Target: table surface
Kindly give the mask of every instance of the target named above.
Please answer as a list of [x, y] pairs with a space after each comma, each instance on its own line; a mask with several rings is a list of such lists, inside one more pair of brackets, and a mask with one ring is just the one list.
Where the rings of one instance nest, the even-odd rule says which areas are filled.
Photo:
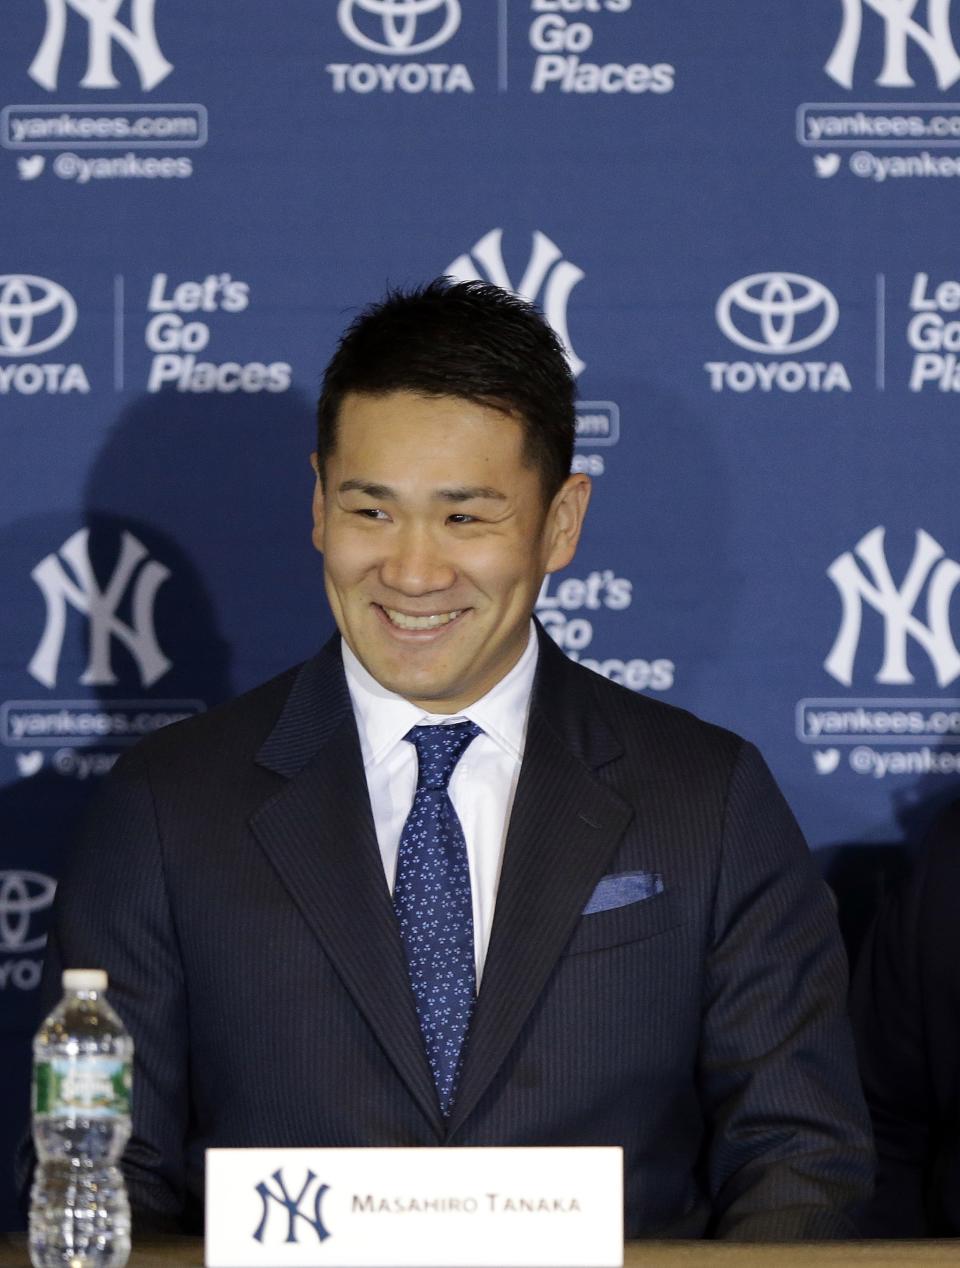
[[[773, 1244], [755, 1244], [720, 1242], [635, 1242], [625, 1245], [624, 1268], [715, 1268], [735, 1268], [768, 1265], [778, 1268], [846, 1268], [850, 1265], [872, 1266], [877, 1265], [947, 1265], [960, 1266], [960, 1242], [954, 1241], [900, 1242], [856, 1242]], [[146, 1242], [134, 1248], [128, 1268], [203, 1268], [203, 1246], [201, 1240], [172, 1238], [164, 1241]], [[29, 1268], [29, 1260], [23, 1235], [0, 1235], [0, 1268]]]

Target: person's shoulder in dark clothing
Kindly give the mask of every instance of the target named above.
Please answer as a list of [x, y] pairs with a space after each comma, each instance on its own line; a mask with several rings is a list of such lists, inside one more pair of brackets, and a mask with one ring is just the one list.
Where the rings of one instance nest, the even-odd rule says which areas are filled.
[[866, 1236], [895, 1238], [960, 1236], [960, 800], [952, 805], [930, 834], [908, 882], [885, 902], [859, 957], [852, 995], [852, 1009], [863, 1083], [874, 1126], [878, 1155], [878, 1176], [875, 1196], [862, 1229]]

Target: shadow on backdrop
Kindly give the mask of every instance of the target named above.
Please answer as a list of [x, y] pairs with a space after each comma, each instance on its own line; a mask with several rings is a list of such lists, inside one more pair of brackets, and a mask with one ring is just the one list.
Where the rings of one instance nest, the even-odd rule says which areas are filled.
[[[581, 578], [593, 569], [627, 575], [632, 584], [632, 599], [627, 610], [598, 614], [596, 635], [580, 658], [668, 659], [678, 670], [665, 698], [712, 720], [731, 725], [716, 690], [718, 671], [729, 651], [731, 614], [742, 600], [744, 569], [729, 557], [729, 497], [714, 429], [708, 426], [706, 417], [660, 383], [640, 379], [622, 387], [615, 380], [609, 385], [613, 397], [635, 395], [643, 402], [642, 417], [625, 420], [618, 445], [594, 450], [604, 460], [605, 472], [596, 478], [580, 549], [568, 573]], [[577, 447], [577, 458], [585, 461], [593, 452], [588, 441]]]
[[[172, 392], [137, 398], [110, 429], [85, 481], [82, 505], [19, 520], [4, 530], [0, 544], [9, 579], [10, 660], [1, 667], [3, 700], [28, 702], [16, 712], [21, 735], [8, 735], [9, 781], [0, 788], [0, 868], [6, 876], [2, 970], [9, 978], [0, 1033], [9, 1113], [0, 1132], [0, 1157], [10, 1160], [29, 1115], [30, 1042], [43, 1010], [35, 987], [49, 915], [49, 883], [61, 874], [79, 817], [115, 757], [162, 715], [209, 707], [313, 652], [333, 628], [323, 602], [320, 562], [309, 541], [311, 403], [296, 391], [266, 400], [245, 396], [188, 397]], [[14, 1194], [11, 1160], [0, 1174], [0, 1229], [22, 1228], [24, 1219]], [[38, 877], [24, 890], [24, 872]]]
[[[182, 394], [172, 390], [137, 398], [119, 417], [95, 460], [86, 482], [84, 499], [88, 514], [106, 513], [155, 526], [175, 541], [203, 581], [216, 621], [230, 647], [234, 691], [242, 691], [312, 654], [332, 628], [323, 595], [321, 562], [310, 544], [310, 507], [313, 478], [308, 456], [314, 447], [313, 404], [302, 392], [217, 395]], [[181, 611], [176, 619], [188, 629], [191, 613]]]
[[[930, 830], [950, 804], [960, 798], [960, 778], [929, 774], [893, 793], [892, 812], [903, 838], [897, 843], [836, 843], [818, 850], [815, 857], [837, 900], [839, 919], [851, 967], [855, 965], [864, 938], [885, 896], [903, 882], [910, 871]], [[956, 748], [943, 746], [937, 751], [955, 753]]]

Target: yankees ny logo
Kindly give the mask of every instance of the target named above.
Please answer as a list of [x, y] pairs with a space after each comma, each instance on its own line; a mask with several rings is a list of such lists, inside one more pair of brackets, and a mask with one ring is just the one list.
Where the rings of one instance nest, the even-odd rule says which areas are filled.
[[288, 1223], [285, 1243], [298, 1243], [296, 1219], [302, 1219], [314, 1232], [321, 1243], [330, 1235], [323, 1222], [320, 1209], [323, 1198], [330, 1186], [324, 1184], [318, 1185], [314, 1193], [312, 1217], [300, 1209], [311, 1187], [317, 1180], [315, 1173], [308, 1169], [304, 1183], [295, 1198], [289, 1195], [281, 1169], [277, 1169], [270, 1177], [274, 1182], [278, 1191], [273, 1191], [264, 1180], [254, 1187], [262, 1202], [262, 1214], [260, 1222], [253, 1235], [254, 1239], [262, 1243], [270, 1210], [270, 1201], [275, 1202], [286, 1211]]
[[[884, 619], [884, 654], [876, 682], [902, 686], [915, 682], [907, 663], [907, 643], [910, 636], [924, 649], [934, 667], [938, 685], [944, 687], [960, 676], [960, 655], [950, 628], [949, 609], [952, 595], [960, 580], [960, 564], [945, 557], [944, 549], [927, 533], [918, 529], [913, 557], [899, 590], [895, 585], [884, 554], [884, 528], [878, 527], [863, 536], [854, 551], [871, 572], [867, 578], [851, 552], [846, 552], [833, 562], [827, 572], [839, 591], [842, 607], [841, 627], [823, 668], [842, 684], [850, 687], [861, 630], [863, 600], [870, 604]], [[914, 608], [927, 581], [926, 625], [914, 615]]]
[[[473, 246], [472, 252], [461, 255], [446, 269], [446, 273], [462, 281], [488, 281], [535, 304], [543, 288], [543, 309], [547, 320], [563, 344], [572, 373], [577, 377], [586, 365], [573, 350], [567, 327], [567, 306], [571, 290], [585, 275], [579, 267], [563, 259], [561, 249], [539, 230], [534, 232], [532, 254], [518, 286], [512, 284], [504, 262], [502, 250], [502, 228], [489, 231]], [[485, 279], [473, 261], [479, 262], [486, 274]]]
[[926, 54], [934, 69], [940, 91], [948, 89], [960, 79], [960, 58], [952, 37], [950, 25], [951, 0], [927, 0], [928, 27], [922, 26], [913, 16], [920, 0], [843, 0], [843, 24], [835, 47], [824, 69], [838, 84], [847, 89], [852, 89], [854, 68], [860, 45], [864, 6], [881, 17], [885, 24], [885, 51], [883, 65], [876, 83], [883, 87], [914, 87], [914, 82], [909, 73], [907, 61], [908, 48], [911, 41]]
[[50, 91], [56, 90], [70, 9], [88, 22], [88, 58], [86, 71], [79, 85], [84, 88], [117, 88], [119, 84], [112, 67], [112, 50], [114, 42], [122, 47], [135, 64], [143, 91], [151, 91], [174, 69], [160, 50], [155, 31], [154, 16], [155, 0], [130, 0], [131, 27], [124, 26], [116, 16], [125, 0], [45, 0], [47, 20], [44, 36], [28, 72], [38, 84]]
[[[103, 686], [117, 683], [111, 662], [111, 640], [116, 637], [135, 658], [144, 688], [153, 685], [172, 665], [158, 646], [153, 621], [153, 609], [158, 588], [170, 575], [169, 569], [153, 559], [146, 563], [133, 581], [137, 568], [148, 555], [146, 547], [128, 531], [122, 532], [120, 556], [105, 590], [99, 589], [89, 556], [89, 530], [85, 528], [74, 533], [60, 548], [59, 555], [71, 566], [74, 576], [70, 576], [56, 554], [48, 555], [30, 572], [46, 601], [46, 627], [28, 667], [32, 676], [48, 688], [55, 686], [66, 628], [67, 604], [89, 618], [89, 642], [88, 665], [80, 680], [82, 685]], [[116, 614], [131, 583], [132, 625], [121, 621]]]

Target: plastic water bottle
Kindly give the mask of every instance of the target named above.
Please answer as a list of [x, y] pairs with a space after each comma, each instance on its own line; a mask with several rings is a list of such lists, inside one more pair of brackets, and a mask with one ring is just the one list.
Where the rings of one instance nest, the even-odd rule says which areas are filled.
[[101, 970], [73, 969], [63, 972], [64, 998], [41, 1026], [34, 1041], [33, 1108], [32, 1129], [38, 1163], [32, 1190], [29, 1223], [30, 1258], [36, 1268], [123, 1268], [130, 1254], [130, 1209], [118, 1162], [129, 1137], [133, 1044], [120, 1019], [104, 998], [108, 975]]

